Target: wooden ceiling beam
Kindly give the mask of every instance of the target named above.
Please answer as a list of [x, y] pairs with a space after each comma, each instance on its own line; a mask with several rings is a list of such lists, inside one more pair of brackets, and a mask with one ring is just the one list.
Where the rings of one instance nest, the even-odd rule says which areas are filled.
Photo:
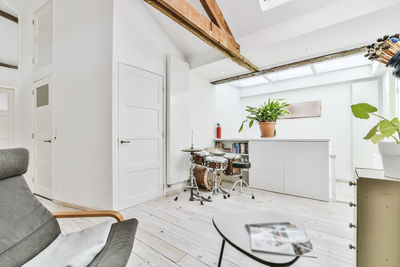
[[12, 69], [16, 69], [17, 71], [18, 67], [18, 66], [5, 63], [0, 62], [0, 67], [11, 68]]
[[244, 79], [262, 75], [269, 73], [280, 71], [303, 66], [317, 63], [325, 61], [339, 58], [355, 54], [363, 53], [367, 51], [366, 46], [356, 48], [347, 50], [333, 53], [317, 57], [311, 58], [290, 63], [276, 66], [251, 73], [239, 75], [214, 81], [210, 83], [215, 85], [222, 84], [230, 82]]
[[188, 2], [185, 0], [144, 0], [149, 4], [175, 21], [198, 37], [230, 58], [235, 62], [246, 68], [252, 72], [258, 71], [258, 67], [256, 66], [240, 54], [240, 45], [236, 43], [232, 35], [222, 30]]
[[5, 18], [13, 22], [18, 23], [18, 18], [12, 15], [1, 10], [0, 11], [0, 16]]
[[221, 29], [232, 36], [234, 36], [233, 35], [218, 5], [215, 0], [200, 0], [201, 3], [204, 9], [212, 22], [218, 26]]

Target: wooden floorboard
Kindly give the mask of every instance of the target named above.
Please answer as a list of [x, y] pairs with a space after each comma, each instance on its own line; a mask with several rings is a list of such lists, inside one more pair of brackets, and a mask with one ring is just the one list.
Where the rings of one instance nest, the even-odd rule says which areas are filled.
[[[188, 202], [188, 192], [182, 193], [177, 201], [173, 200], [175, 196], [165, 197], [149, 201], [122, 211], [125, 218], [138, 218], [139, 224], [134, 246], [128, 266], [200, 266], [216, 266], [222, 240], [214, 228], [211, 220], [214, 215], [225, 210], [244, 210], [277, 211], [287, 213], [297, 217], [303, 224], [314, 247], [313, 255], [317, 258], [302, 258], [293, 266], [300, 267], [348, 267], [355, 266], [355, 252], [348, 249], [349, 243], [354, 243], [354, 232], [347, 226], [349, 222], [353, 222], [354, 210], [343, 203], [319, 201], [263, 191], [256, 191], [256, 200], [251, 199], [248, 195], [235, 193], [226, 200], [219, 196], [215, 198], [212, 203], [206, 203], [202, 206], [197, 202]], [[60, 225], [63, 232], [70, 232], [77, 231], [108, 219], [109, 218], [84, 218], [80, 219], [59, 219]], [[224, 255], [223, 266], [263, 266], [241, 254], [233, 248], [227, 245]], [[44, 199], [39, 200], [51, 211], [74, 210]]]

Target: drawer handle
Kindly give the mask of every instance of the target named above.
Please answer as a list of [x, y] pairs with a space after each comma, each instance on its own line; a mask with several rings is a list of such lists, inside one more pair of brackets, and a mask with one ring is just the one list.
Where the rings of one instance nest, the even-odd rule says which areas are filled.
[[351, 202], [349, 204], [350, 207], [356, 207], [357, 205]]
[[356, 186], [357, 184], [357, 183], [350, 181], [349, 184], [349, 186]]
[[349, 223], [349, 228], [356, 228], [356, 225], [355, 224]]
[[350, 244], [349, 245], [349, 249], [356, 249], [356, 247], [354, 245]]

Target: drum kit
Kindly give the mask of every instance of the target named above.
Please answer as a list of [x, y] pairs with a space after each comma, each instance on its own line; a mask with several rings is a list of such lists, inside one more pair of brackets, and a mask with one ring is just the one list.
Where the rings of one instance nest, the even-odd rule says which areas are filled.
[[[184, 181], [183, 191], [190, 189], [190, 196], [189, 200], [191, 201], [198, 200], [203, 206], [203, 201], [211, 202], [211, 196], [206, 197], [201, 196], [200, 189], [211, 191], [211, 195], [215, 195], [222, 194], [224, 198], [229, 197], [229, 193], [221, 188], [222, 178], [223, 174], [230, 176], [234, 176], [239, 175], [240, 171], [238, 168], [232, 168], [232, 162], [241, 160], [241, 156], [238, 154], [227, 153], [220, 149], [216, 148], [198, 149], [191, 146], [190, 148], [184, 149], [182, 151], [190, 154], [189, 161], [190, 159], [189, 177]], [[178, 200], [179, 192], [175, 199], [175, 201]]]

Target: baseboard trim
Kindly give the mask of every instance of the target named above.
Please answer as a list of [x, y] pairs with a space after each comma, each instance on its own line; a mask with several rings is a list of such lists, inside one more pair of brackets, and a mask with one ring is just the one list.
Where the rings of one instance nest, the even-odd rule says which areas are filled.
[[70, 203], [66, 202], [60, 201], [53, 199], [52, 202], [53, 202], [60, 205], [71, 208], [74, 208], [75, 209], [84, 211], [93, 210], [93, 209], [86, 207]]

